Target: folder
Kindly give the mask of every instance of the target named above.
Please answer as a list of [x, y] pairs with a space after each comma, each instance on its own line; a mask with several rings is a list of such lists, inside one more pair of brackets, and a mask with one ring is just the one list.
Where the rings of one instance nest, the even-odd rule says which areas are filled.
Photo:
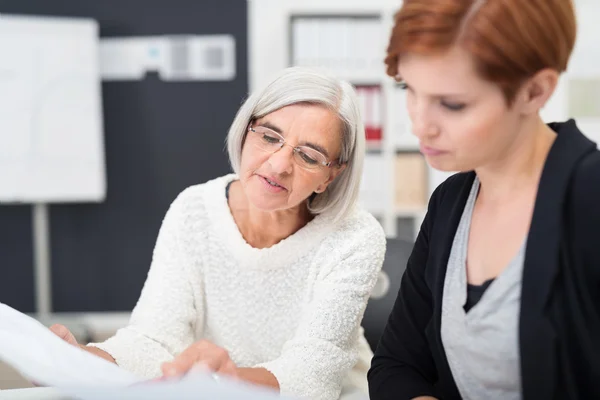
[[422, 155], [418, 153], [397, 154], [395, 161], [395, 204], [398, 209], [409, 209], [426, 207], [428, 196], [428, 170], [426, 162]]

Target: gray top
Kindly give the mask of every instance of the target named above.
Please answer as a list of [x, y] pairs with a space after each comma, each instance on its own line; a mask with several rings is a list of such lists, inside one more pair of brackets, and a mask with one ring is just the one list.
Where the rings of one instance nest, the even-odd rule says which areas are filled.
[[524, 244], [513, 260], [490, 285], [477, 304], [466, 313], [464, 307], [467, 296], [466, 258], [471, 219], [479, 188], [479, 181], [476, 177], [474, 182], [456, 233], [449, 258], [444, 285], [442, 311], [441, 335], [445, 351], [453, 376], [462, 398], [468, 400], [491, 399], [521, 399], [521, 384], [518, 327], [521, 293], [522, 274], [525, 251]]

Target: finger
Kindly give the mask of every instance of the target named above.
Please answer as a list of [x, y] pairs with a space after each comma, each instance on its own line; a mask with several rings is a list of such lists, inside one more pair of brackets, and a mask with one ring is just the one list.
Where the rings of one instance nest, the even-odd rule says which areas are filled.
[[193, 369], [201, 368], [208, 371], [218, 371], [230, 360], [227, 351], [209, 342], [200, 342], [187, 349], [171, 363], [164, 366], [163, 373], [167, 376], [175, 376], [187, 373]]
[[70, 344], [73, 345], [77, 346], [79, 344], [78, 343], [75, 337], [64, 325], [56, 324], [54, 325], [53, 325], [49, 328], [51, 332], [52, 332], [60, 338]]
[[223, 349], [213, 345], [210, 347], [201, 349], [193, 365], [190, 369], [190, 371], [195, 370], [199, 370], [205, 372], [215, 372], [220, 370], [225, 363], [229, 360], [229, 356], [227, 352]]
[[230, 359], [227, 360], [227, 361], [223, 363], [221, 367], [216, 371], [218, 374], [227, 376], [232, 377], [237, 377], [237, 367], [234, 362]]
[[172, 361], [163, 364], [161, 369], [164, 376], [171, 377], [187, 373], [196, 363], [202, 359], [202, 355], [205, 351], [206, 346], [202, 341], [189, 347], [185, 350]]

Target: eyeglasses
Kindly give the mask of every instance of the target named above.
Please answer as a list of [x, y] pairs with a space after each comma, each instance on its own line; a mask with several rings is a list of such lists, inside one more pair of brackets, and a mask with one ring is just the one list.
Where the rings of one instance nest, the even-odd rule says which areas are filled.
[[252, 140], [258, 148], [271, 153], [275, 153], [286, 145], [292, 147], [295, 162], [301, 167], [307, 170], [315, 170], [324, 167], [339, 166], [339, 162], [335, 161], [329, 161], [325, 155], [318, 151], [308, 146], [298, 146], [294, 147], [286, 143], [285, 139], [278, 133], [268, 128], [260, 126], [249, 126], [248, 131], [254, 133], [251, 136]]

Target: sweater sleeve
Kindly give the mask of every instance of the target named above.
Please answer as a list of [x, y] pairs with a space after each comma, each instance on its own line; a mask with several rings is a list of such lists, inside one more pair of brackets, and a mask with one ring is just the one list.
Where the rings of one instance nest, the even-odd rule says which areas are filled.
[[328, 400], [338, 399], [342, 388], [342, 384], [348, 373], [358, 361], [358, 333], [367, 302], [382, 265], [386, 247], [385, 236], [379, 224], [370, 216], [368, 228], [363, 227], [357, 230], [345, 229], [344, 233], [328, 239], [330, 245], [323, 246], [323, 257], [316, 257], [321, 264], [318, 268], [321, 272], [317, 274], [312, 296], [299, 317], [300, 322], [294, 336], [285, 343], [279, 358], [256, 366], [264, 368], [271, 372], [279, 382], [281, 395], [305, 399]]
[[433, 223], [432, 206], [436, 201], [438, 189], [432, 196], [428, 210], [407, 265], [396, 301], [375, 353], [368, 375], [370, 400], [406, 400], [421, 396], [435, 396], [434, 383], [438, 380], [434, 361], [424, 332], [433, 315], [432, 295], [425, 280], [424, 274], [429, 252], [429, 233]]
[[184, 228], [185, 204], [183, 192], [171, 205], [162, 223], [154, 250], [150, 269], [139, 299], [133, 311], [128, 326], [118, 331], [115, 336], [102, 343], [89, 344], [107, 352], [115, 359], [118, 365], [141, 377], [150, 379], [161, 375], [160, 367], [163, 362], [169, 361], [193, 342], [196, 316], [202, 314], [194, 300], [190, 281], [181, 248], [181, 242], [185, 239]]

